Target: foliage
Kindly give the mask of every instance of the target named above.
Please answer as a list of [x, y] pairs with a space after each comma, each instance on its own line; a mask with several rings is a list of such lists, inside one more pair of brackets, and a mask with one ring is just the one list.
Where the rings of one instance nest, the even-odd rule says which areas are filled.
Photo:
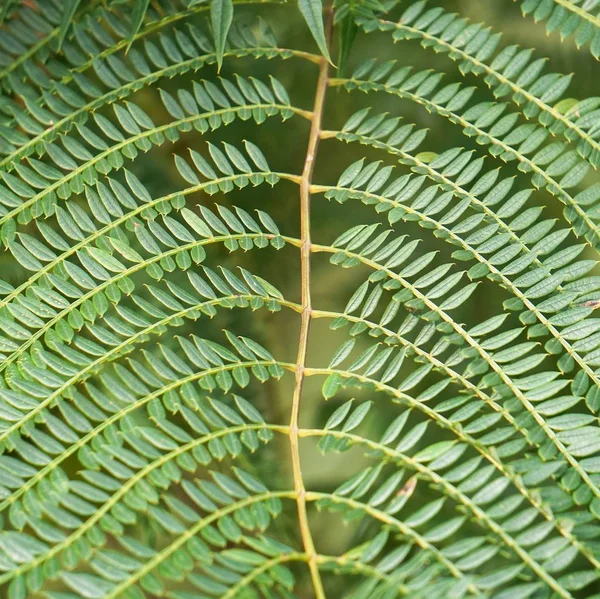
[[[596, 270], [600, 233], [600, 97], [573, 97], [574, 75], [555, 72], [537, 52], [503, 40], [497, 29], [469, 19], [441, 3], [299, 0], [297, 7], [247, 0], [36, 1], [6, 2], [0, 13], [0, 239], [4, 247], [0, 285], [0, 593], [9, 599], [152, 598], [185, 599], [467, 597], [534, 599], [599, 597], [600, 585], [600, 318], [600, 277]], [[523, 0], [518, 4], [529, 23], [582, 50], [582, 60], [600, 55], [600, 3], [596, 0]], [[287, 89], [297, 69], [302, 89]], [[456, 146], [441, 131], [460, 131]], [[302, 42], [288, 47], [277, 36]]]

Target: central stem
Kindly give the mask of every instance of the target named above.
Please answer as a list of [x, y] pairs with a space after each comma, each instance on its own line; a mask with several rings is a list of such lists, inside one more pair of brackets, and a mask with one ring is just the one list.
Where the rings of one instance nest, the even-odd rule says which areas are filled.
[[300, 184], [301, 234], [300, 256], [301, 264], [301, 283], [302, 305], [298, 353], [295, 372], [295, 385], [292, 404], [289, 436], [290, 440], [292, 465], [297, 504], [300, 532], [310, 571], [316, 599], [326, 599], [320, 575], [317, 555], [309, 524], [306, 503], [306, 491], [302, 475], [299, 450], [299, 411], [305, 377], [306, 359], [311, 318], [310, 267], [311, 248], [310, 227], [310, 211], [311, 187], [315, 161], [321, 130], [322, 115], [328, 79], [329, 65], [325, 58], [321, 58], [319, 76], [315, 96], [312, 121], [305, 162]]

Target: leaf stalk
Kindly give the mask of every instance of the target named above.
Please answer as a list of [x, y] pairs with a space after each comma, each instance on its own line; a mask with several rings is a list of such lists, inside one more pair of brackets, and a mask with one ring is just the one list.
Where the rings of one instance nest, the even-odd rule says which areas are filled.
[[[301, 322], [295, 376], [295, 385], [291, 409], [290, 430], [290, 445], [292, 464], [292, 469], [301, 537], [309, 568], [316, 599], [326, 599], [319, 569], [318, 558], [309, 525], [306, 504], [306, 490], [302, 475], [299, 448], [299, 413], [303, 387], [305, 378], [304, 373], [305, 369], [312, 309], [310, 283], [311, 250], [310, 219], [311, 184], [320, 136], [322, 117], [329, 76], [329, 63], [324, 56], [320, 61], [319, 75], [315, 95], [311, 127], [303, 171], [300, 183], [301, 242], [300, 249], [301, 271], [301, 297], [302, 303]], [[327, 16], [328, 22], [326, 29], [331, 30], [332, 12], [328, 9]]]

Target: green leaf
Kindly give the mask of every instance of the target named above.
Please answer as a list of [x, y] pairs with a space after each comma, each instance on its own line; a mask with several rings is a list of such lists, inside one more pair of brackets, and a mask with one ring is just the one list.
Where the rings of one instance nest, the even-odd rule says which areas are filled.
[[131, 28], [128, 40], [127, 51], [130, 47], [141, 26], [146, 13], [150, 4], [150, 0], [135, 0], [132, 10], [131, 21]]
[[336, 409], [327, 421], [324, 428], [327, 430], [336, 428], [345, 419], [348, 414], [354, 400], [349, 400], [343, 404], [343, 405]]
[[42, 265], [32, 254], [19, 244], [15, 242], [8, 244], [8, 248], [20, 265], [30, 271], [36, 271], [41, 269]]
[[64, 572], [61, 577], [67, 585], [79, 594], [87, 599], [99, 599], [111, 591], [115, 583], [110, 583], [99, 577], [94, 575], [77, 573]]
[[7, 0], [3, 6], [0, 12], [0, 24], [4, 23], [12, 10], [16, 7], [20, 0]]
[[326, 400], [331, 398], [335, 396], [342, 386], [343, 380], [341, 376], [337, 372], [329, 375], [323, 384], [322, 388], [322, 392], [323, 396]]
[[175, 155], [174, 158], [176, 167], [182, 177], [190, 184], [195, 186], [200, 184], [200, 181], [196, 174], [193, 170], [184, 159], [177, 155]]
[[233, 4], [232, 0], [211, 0], [210, 11], [211, 24], [215, 43], [218, 71], [221, 70], [222, 64], [227, 38], [233, 19]]
[[244, 144], [247, 152], [250, 157], [256, 166], [262, 171], [268, 172], [270, 169], [266, 159], [260, 149], [256, 145], [249, 141], [244, 140]]
[[308, 26], [310, 31], [314, 38], [323, 56], [331, 63], [331, 59], [327, 45], [323, 19], [323, 5], [322, 0], [298, 0], [298, 7]]
[[370, 409], [373, 402], [369, 401], [363, 403], [357, 408], [354, 411], [348, 418], [344, 424], [343, 429], [344, 432], [349, 432], [355, 429], [362, 421]]
[[27, 590], [25, 582], [25, 578], [22, 576], [17, 576], [10, 584], [8, 590], [8, 599], [26, 599], [27, 595]]
[[64, 5], [64, 11], [61, 18], [57, 44], [59, 49], [60, 49], [68, 31], [71, 26], [74, 16], [80, 4], [81, 0], [65, 0]]
[[355, 22], [353, 15], [349, 13], [343, 20], [339, 28], [339, 43], [338, 66], [338, 72], [341, 78], [344, 74], [344, 70], [350, 56], [351, 50], [358, 32], [358, 28]]

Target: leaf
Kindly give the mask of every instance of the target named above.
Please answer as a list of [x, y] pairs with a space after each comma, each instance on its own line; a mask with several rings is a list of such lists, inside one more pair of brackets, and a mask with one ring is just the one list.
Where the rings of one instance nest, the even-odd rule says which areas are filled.
[[[362, 599], [398, 596], [513, 599], [596, 596], [600, 507], [600, 279], [597, 268], [600, 233], [600, 97], [569, 98], [572, 76], [555, 73], [538, 51], [503, 41], [491, 11], [488, 24], [468, 20], [462, 3], [407, 1], [396, 15], [394, 1], [300, 1], [299, 9], [319, 47], [316, 56], [293, 44], [300, 15], [290, 6], [232, 16], [234, 1], [186, 0], [26, 0], [1, 4], [0, 65], [4, 97], [0, 112], [0, 240], [4, 249], [0, 286], [0, 568], [3, 597], [61, 599], [115, 597], [299, 597], [306, 593], [295, 562], [298, 550], [279, 540], [295, 537], [297, 487], [316, 485], [305, 497], [319, 512], [313, 531], [316, 547], [335, 546], [337, 557], [316, 564], [333, 580], [330, 592]], [[595, 1], [519, 0], [530, 21], [546, 21], [549, 48], [564, 37], [600, 56]], [[337, 33], [340, 69], [355, 61], [354, 74], [329, 77], [326, 103], [314, 156], [314, 182], [300, 176], [297, 157], [305, 153], [315, 85], [309, 63], [326, 66], [330, 17]], [[415, 125], [406, 98], [429, 114], [436, 135]], [[240, 60], [246, 76], [217, 77], [226, 55]], [[435, 57], [440, 52], [458, 67], [443, 77]], [[470, 140], [465, 150], [452, 136], [456, 123]], [[402, 54], [400, 64], [385, 49], [401, 41]], [[549, 193], [563, 206], [544, 208]], [[297, 400], [290, 423], [289, 395]]]
[[73, 19], [81, 1], [82, 0], [65, 0], [64, 5], [64, 11], [61, 18], [57, 44], [59, 49], [60, 49], [68, 31], [72, 24]]
[[7, 0], [3, 6], [0, 13], [0, 24], [4, 23], [9, 15], [12, 9], [16, 8], [16, 4], [21, 0]]
[[98, 599], [104, 596], [112, 590], [115, 584], [109, 583], [97, 576], [89, 574], [84, 574], [66, 572], [62, 574], [62, 578], [67, 585], [86, 599]]
[[323, 384], [322, 391], [323, 396], [326, 400], [334, 397], [341, 388], [343, 380], [341, 376], [336, 373], [332, 373], [334, 374], [329, 375]]
[[363, 403], [357, 408], [354, 411], [348, 418], [344, 424], [343, 429], [344, 432], [349, 432], [357, 428], [364, 418], [372, 406], [372, 402], [368, 401]]
[[353, 400], [348, 401], [334, 411], [333, 413], [327, 421], [325, 425], [325, 430], [333, 429], [343, 422], [348, 414], [352, 406]]
[[355, 339], [350, 339], [345, 342], [338, 350], [330, 361], [329, 368], [334, 368], [343, 362], [345, 359], [351, 352], [355, 344]]
[[128, 40], [127, 51], [129, 50], [142, 24], [150, 3], [150, 0], [135, 0], [132, 11], [131, 22], [131, 28]]
[[350, 14], [344, 18], [339, 28], [339, 44], [338, 67], [338, 72], [340, 77], [344, 77], [344, 70], [349, 58], [356, 36], [358, 32], [358, 28], [352, 15]]
[[323, 18], [323, 5], [322, 0], [298, 0], [298, 7], [308, 26], [311, 33], [317, 44], [323, 56], [331, 63], [325, 32]]
[[232, 0], [211, 0], [210, 9], [210, 16], [216, 51], [216, 55], [219, 73], [221, 69], [227, 38], [233, 19], [233, 4]]
[[180, 174], [186, 181], [192, 185], [199, 185], [200, 181], [196, 174], [193, 170], [187, 163], [184, 159], [177, 155], [175, 155], [174, 158], [176, 167]]
[[266, 172], [270, 171], [267, 161], [260, 149], [256, 145], [251, 142], [244, 140], [244, 144], [249, 156], [258, 168], [259, 169]]
[[418, 462], [424, 462], [431, 461], [436, 458], [445, 453], [452, 447], [455, 442], [453, 441], [441, 441], [430, 446], [426, 448], [415, 454], [414, 459]]
[[30, 271], [36, 271], [42, 269], [42, 264], [28, 251], [18, 243], [14, 242], [8, 244], [8, 248], [20, 265]]
[[27, 590], [25, 585], [25, 581], [24, 577], [20, 576], [12, 580], [9, 586], [8, 591], [8, 599], [26, 599], [27, 594]]

